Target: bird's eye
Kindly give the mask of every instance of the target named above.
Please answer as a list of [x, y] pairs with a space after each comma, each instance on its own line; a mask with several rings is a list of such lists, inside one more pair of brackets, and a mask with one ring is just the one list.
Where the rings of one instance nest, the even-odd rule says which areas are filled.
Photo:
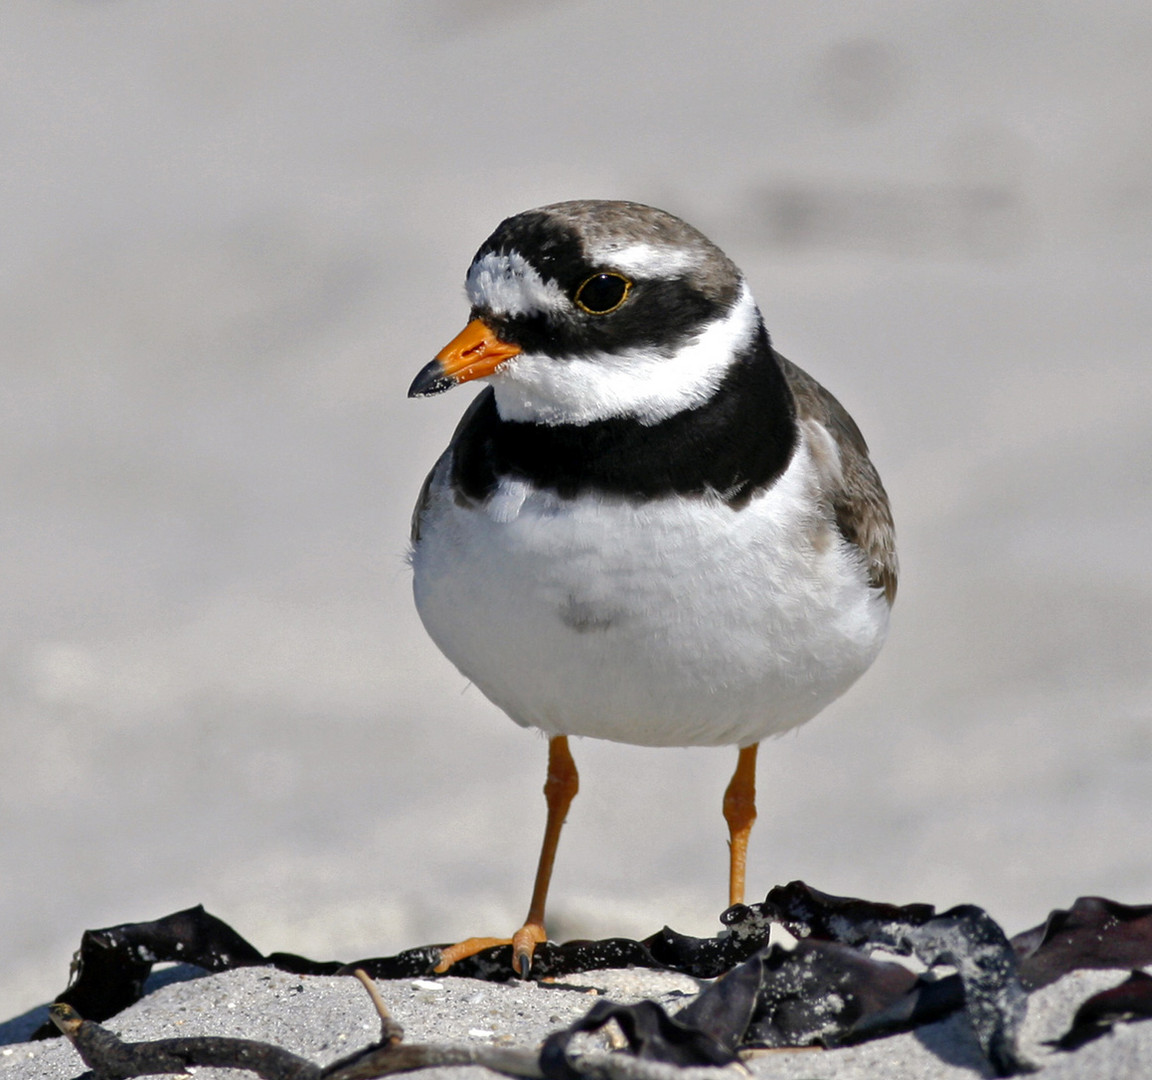
[[585, 312], [595, 315], [604, 315], [616, 310], [625, 302], [633, 283], [618, 273], [602, 272], [593, 275], [583, 282], [574, 294], [574, 302]]

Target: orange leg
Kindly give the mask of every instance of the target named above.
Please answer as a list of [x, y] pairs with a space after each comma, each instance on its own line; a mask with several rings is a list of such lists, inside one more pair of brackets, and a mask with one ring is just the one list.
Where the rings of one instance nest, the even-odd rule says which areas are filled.
[[737, 766], [724, 796], [723, 811], [730, 831], [730, 859], [729, 906], [744, 903], [747, 851], [748, 841], [752, 826], [756, 818], [755, 794], [755, 781], [758, 744], [740, 749]]
[[570, 805], [579, 788], [578, 772], [569, 750], [566, 735], [550, 738], [548, 770], [544, 791], [548, 811], [544, 839], [542, 844], [530, 907], [524, 925], [510, 938], [472, 938], [442, 950], [440, 963], [434, 968], [437, 973], [445, 972], [455, 962], [497, 945], [511, 944], [513, 948], [513, 968], [524, 978], [529, 974], [534, 946], [547, 940], [544, 924], [545, 905], [560, 835]]

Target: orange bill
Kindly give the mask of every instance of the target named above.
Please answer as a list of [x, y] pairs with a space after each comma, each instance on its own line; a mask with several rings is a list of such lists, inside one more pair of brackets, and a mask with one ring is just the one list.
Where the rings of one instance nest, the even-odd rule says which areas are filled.
[[501, 364], [521, 351], [519, 347], [500, 340], [481, 319], [473, 319], [416, 377], [408, 392], [408, 397], [424, 397], [441, 393], [458, 384], [493, 374]]

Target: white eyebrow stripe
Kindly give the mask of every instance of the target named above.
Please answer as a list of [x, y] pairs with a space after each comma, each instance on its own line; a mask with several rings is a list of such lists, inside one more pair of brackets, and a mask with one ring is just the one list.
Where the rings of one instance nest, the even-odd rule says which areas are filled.
[[662, 279], [677, 277], [698, 263], [698, 257], [690, 251], [642, 243], [635, 243], [624, 247], [614, 248], [610, 246], [589, 249], [587, 256], [594, 265], [623, 272], [637, 277]]
[[[489, 252], [473, 262], [468, 271], [465, 287], [470, 305], [503, 316], [519, 316], [564, 310], [570, 302], [555, 280], [543, 278], [537, 269], [517, 251]], [[622, 247], [611, 245], [591, 249], [586, 253], [592, 265], [640, 279], [669, 279], [678, 277], [698, 263], [697, 255], [685, 250], [639, 242]]]
[[544, 280], [536, 269], [518, 252], [513, 251], [505, 253], [489, 252], [473, 262], [468, 271], [465, 287], [470, 304], [497, 315], [512, 316], [540, 313], [563, 308], [567, 303], [567, 299], [554, 280]]

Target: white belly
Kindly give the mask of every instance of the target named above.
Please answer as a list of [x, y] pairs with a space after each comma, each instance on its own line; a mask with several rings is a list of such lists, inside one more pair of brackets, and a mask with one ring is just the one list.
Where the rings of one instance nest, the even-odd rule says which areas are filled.
[[749, 744], [804, 723], [847, 689], [870, 665], [885, 639], [889, 605], [869, 584], [860, 558], [831, 525], [821, 527], [810, 507], [813, 467], [802, 444], [784, 476], [743, 508], [735, 511], [718, 499], [682, 498], [634, 504], [589, 497], [565, 501], [510, 483], [484, 507], [457, 504], [442, 473], [435, 480], [413, 555], [415, 599], [421, 618], [434, 641], [465, 676], [518, 723], [554, 734], [580, 735], [650, 746]]

